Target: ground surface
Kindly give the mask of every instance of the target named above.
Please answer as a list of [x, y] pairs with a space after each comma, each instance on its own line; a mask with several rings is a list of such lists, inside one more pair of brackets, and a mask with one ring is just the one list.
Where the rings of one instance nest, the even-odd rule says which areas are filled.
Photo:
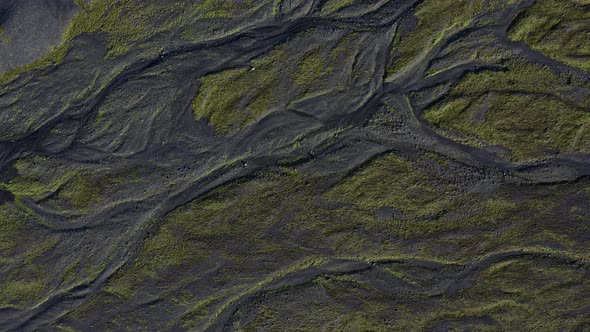
[[181, 331], [584, 331], [590, 329], [590, 6], [589, 0], [201, 0], [189, 1], [123, 0], [61, 1], [4, 1], [0, 6], [0, 221], [0, 330], [38, 331]]

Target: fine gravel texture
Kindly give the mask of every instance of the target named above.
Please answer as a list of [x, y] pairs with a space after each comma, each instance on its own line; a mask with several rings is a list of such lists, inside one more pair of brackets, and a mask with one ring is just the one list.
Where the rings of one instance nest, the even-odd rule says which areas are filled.
[[46, 53], [60, 42], [61, 37], [75, 13], [79, 12], [79, 7], [71, 0], [1, 0], [0, 5], [0, 73], [8, 71], [32, 62]]
[[590, 0], [1, 0], [0, 11], [0, 331], [590, 331]]

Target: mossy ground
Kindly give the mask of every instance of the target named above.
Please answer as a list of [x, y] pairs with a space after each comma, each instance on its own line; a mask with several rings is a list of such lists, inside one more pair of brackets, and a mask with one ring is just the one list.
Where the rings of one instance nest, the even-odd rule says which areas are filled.
[[[513, 50], [492, 33], [507, 12], [494, 11], [514, 5], [513, 1], [422, 1], [402, 15], [398, 26], [377, 27], [396, 12], [395, 2], [367, 1], [319, 1], [315, 11], [304, 1], [204, 1], [184, 2], [97, 0], [82, 7], [65, 36], [63, 44], [40, 61], [6, 75], [2, 80], [34, 67], [56, 65], [76, 46], [76, 37], [86, 33], [104, 37], [107, 51], [98, 61], [118, 66], [103, 79], [98, 72], [83, 88], [96, 94], [77, 93], [71, 111], [57, 116], [29, 138], [1, 143], [7, 150], [0, 175], [0, 315], [16, 313], [25, 317], [47, 304], [50, 308], [30, 324], [42, 329], [85, 330], [207, 330], [283, 331], [500, 330], [509, 331], [588, 330], [589, 194], [584, 153], [589, 152], [588, 85], [583, 81], [584, 58], [574, 54], [581, 38], [568, 32], [583, 30], [578, 4], [549, 8], [572, 43], [558, 51], [552, 44], [558, 36], [550, 32], [550, 50], [530, 27], [548, 30], [552, 19], [534, 19], [548, 2], [541, 1], [519, 14], [508, 36], [523, 41], [567, 66], [545, 67]], [[17, 97], [7, 90], [5, 111], [36, 114], [35, 107], [12, 106], [12, 101], [45, 87], [33, 75]], [[62, 133], [66, 143], [63, 152], [43, 148]], [[142, 127], [147, 116], [153, 116], [152, 127], [139, 133], [117, 126]], [[74, 123], [72, 131], [50, 129], [57, 122]], [[192, 118], [207, 120], [218, 135], [214, 136]], [[70, 82], [63, 80], [54, 91], [58, 100]], [[355, 15], [355, 8], [367, 5], [375, 11]], [[543, 161], [564, 154], [559, 165]], [[283, 23], [289, 30], [282, 36], [275, 35]], [[129, 121], [120, 121], [119, 114], [132, 114]], [[395, 35], [389, 59], [388, 38]], [[245, 52], [227, 57], [226, 50]], [[550, 22], [537, 25], [530, 19]]]
[[206, 76], [201, 81], [201, 87], [192, 104], [195, 118], [206, 118], [214, 125], [217, 132], [221, 134], [228, 134], [239, 128], [251, 123], [270, 111], [278, 102], [274, 96], [279, 74], [279, 68], [285, 65], [283, 52], [279, 51], [263, 59], [253, 61], [250, 67], [234, 69]]
[[334, 12], [347, 6], [352, 4], [356, 1], [354, 0], [330, 0], [325, 2], [322, 8], [322, 11], [329, 12]]
[[[484, 276], [481, 281], [483, 285], [449, 300], [434, 299], [418, 290], [403, 292], [404, 297], [411, 296], [419, 305], [404, 301], [398, 294], [380, 289], [377, 283], [372, 283], [368, 273], [362, 276], [320, 278], [312, 283], [283, 293], [271, 294], [259, 299], [256, 304], [261, 307], [255, 320], [243, 328], [249, 331], [272, 330], [285, 327], [288, 331], [326, 329], [338, 331], [353, 329], [372, 331], [446, 329], [471, 329], [484, 331], [521, 329], [526, 330], [549, 330], [564, 326], [554, 322], [555, 312], [551, 312], [552, 305], [561, 305], [567, 301], [567, 295], [553, 293], [550, 289], [562, 287], [571, 282], [580, 282], [583, 274], [566, 268], [534, 269], [535, 261], [525, 261], [514, 264], [515, 272], [520, 264], [521, 271], [511, 275], [509, 269]], [[531, 280], [531, 288], [517, 292], [507, 291], [505, 282], [514, 282], [520, 285], [526, 266], [537, 272]], [[406, 280], [414, 283], [420, 278], [419, 274], [428, 275], [428, 270], [415, 270], [409, 269], [410, 276]], [[485, 287], [505, 289], [509, 294], [503, 296], [496, 292], [491, 292]], [[381, 274], [381, 278], [387, 278], [385, 272], [389, 267], [385, 266], [372, 274]], [[287, 326], [280, 321], [290, 316], [296, 325]], [[543, 291], [534, 288], [534, 283], [543, 284]], [[573, 329], [579, 327], [572, 322], [566, 326]], [[304, 303], [292, 301], [300, 298], [307, 299]], [[577, 305], [581, 305], [582, 300], [577, 298]], [[399, 266], [390, 266], [397, 271]]]
[[[397, 35], [392, 49], [386, 74], [390, 75], [404, 70], [404, 68], [411, 67], [413, 63], [417, 63], [421, 61], [433, 47], [441, 41], [443, 37], [470, 24], [476, 14], [481, 13], [483, 1], [470, 1], [464, 0], [456, 1], [446, 0], [442, 1], [433, 0], [422, 2], [417, 8], [414, 14], [417, 20], [416, 26], [406, 31], [401, 31]], [[445, 18], [441, 20], [440, 13], [446, 13]]]
[[[24, 199], [31, 199], [38, 203], [46, 203], [55, 208], [72, 215], [88, 212], [91, 208], [108, 200], [107, 193], [114, 193], [118, 188], [122, 189], [125, 183], [129, 184], [138, 181], [138, 170], [134, 168], [116, 171], [108, 171], [103, 174], [98, 174], [94, 171], [81, 167], [76, 170], [70, 170], [64, 164], [64, 160], [52, 159], [45, 157], [23, 158], [16, 162], [14, 166], [19, 175], [13, 179], [6, 182], [0, 182], [0, 187], [12, 193], [18, 202]], [[48, 167], [53, 171], [48, 173]]]
[[511, 150], [511, 158], [518, 161], [523, 161], [546, 158], [552, 154], [567, 153], [577, 151], [585, 151], [586, 147], [579, 144], [578, 134], [585, 131], [585, 127], [590, 118], [584, 107], [587, 100], [581, 101], [567, 96], [572, 87], [567, 82], [567, 78], [555, 75], [546, 68], [516, 62], [499, 72], [490, 71], [468, 74], [455, 86], [449, 96], [433, 107], [424, 111], [424, 118], [436, 127], [451, 130], [465, 135], [465, 141], [472, 145], [493, 144], [501, 145]]
[[0, 226], [2, 230], [0, 234], [0, 260], [2, 267], [1, 271], [4, 277], [0, 285], [0, 307], [7, 308], [18, 308], [22, 309], [36, 305], [51, 289], [52, 274], [44, 272], [49, 268], [48, 259], [58, 240], [58, 236], [48, 236], [35, 229], [33, 218], [13, 205], [5, 203], [0, 205]]
[[[278, 45], [269, 53], [250, 62], [249, 66], [231, 69], [205, 76], [199, 80], [201, 84], [192, 103], [193, 112], [196, 119], [206, 119], [214, 127], [217, 134], [222, 135], [233, 134], [271, 112], [289, 107], [290, 102], [297, 101], [334, 88], [327, 84], [338, 75], [352, 75], [349, 68], [342, 68], [341, 73], [336, 73], [335, 66], [342, 67], [351, 55], [346, 52], [353, 39], [351, 34], [339, 40], [320, 43], [314, 30], [308, 30], [299, 34], [290, 42]], [[300, 54], [297, 50], [298, 44], [308, 49]], [[341, 89], [346, 82], [342, 79], [336, 88]]]
[[[569, 199], [582, 200], [589, 195], [587, 191], [578, 191], [587, 181], [574, 186], [556, 185], [546, 187], [526, 186], [499, 186], [486, 192], [471, 191], [471, 186], [458, 181], [448, 181], [448, 177], [470, 175], [457, 173], [459, 165], [436, 154], [427, 153], [412, 157], [393, 153], [375, 159], [327, 189], [321, 185], [324, 181], [290, 168], [279, 168], [223, 186], [173, 211], [156, 223], [155, 231], [146, 238], [135, 261], [110, 279], [103, 293], [79, 309], [79, 314], [107, 302], [117, 305], [147, 296], [156, 297], [169, 304], [171, 310], [183, 314], [183, 328], [203, 328], [210, 317], [215, 317], [233, 301], [225, 302], [231, 294], [245, 294], [255, 291], [277, 277], [270, 271], [281, 271], [282, 267], [291, 265], [296, 272], [311, 265], [298, 262], [314, 253], [314, 265], [333, 257], [369, 261], [390, 257], [402, 261], [408, 257], [442, 262], [447, 272], [441, 268], [421, 270], [414, 265], [384, 264], [372, 272], [317, 278], [298, 286], [262, 294], [235, 314], [234, 328], [247, 330], [284, 329], [288, 330], [347, 329], [390, 330], [393, 326], [431, 328], [442, 321], [457, 327], [490, 328], [489, 321], [480, 317], [493, 317], [497, 325], [509, 329], [549, 328], [559, 326], [553, 319], [583, 303], [582, 297], [569, 304], [566, 311], [547, 313], [568, 296], [556, 291], [564, 288], [585, 293], [584, 272], [556, 262], [539, 269], [532, 281], [523, 271], [511, 273], [512, 266], [537, 266], [535, 255], [491, 265], [470, 276], [479, 285], [454, 295], [446, 295], [436, 300], [420, 291], [447, 285], [443, 279], [464, 271], [457, 266], [482, 259], [490, 253], [514, 250], [536, 250], [536, 243], [548, 243], [582, 255], [587, 245], [580, 241], [574, 232], [562, 232], [554, 222], [552, 213]], [[370, 273], [387, 275], [414, 286], [399, 293], [383, 293], [377, 281], [384, 279]], [[374, 211], [384, 205], [396, 208], [393, 220], [380, 220]], [[257, 312], [254, 321], [239, 319], [250, 310]], [[204, 288], [193, 289], [194, 282], [209, 285]], [[135, 318], [139, 319], [150, 312], [141, 310]], [[540, 253], [555, 253], [540, 246]], [[163, 286], [171, 283], [177, 286], [171, 289]]]
[[537, 1], [529, 8], [519, 15], [516, 21], [511, 27], [508, 36], [513, 40], [525, 42], [533, 48], [563, 63], [586, 70], [590, 70], [590, 38], [587, 32], [590, 25], [590, 13], [587, 8], [590, 3], [584, 0], [570, 0], [558, 2], [549, 0]]

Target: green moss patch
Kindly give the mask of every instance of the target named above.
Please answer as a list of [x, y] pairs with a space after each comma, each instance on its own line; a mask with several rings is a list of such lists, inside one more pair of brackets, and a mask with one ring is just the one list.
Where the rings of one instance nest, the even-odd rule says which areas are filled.
[[326, 0], [322, 8], [322, 13], [328, 13], [337, 11], [350, 5], [354, 3], [356, 1], [354, 0], [328, 0], [327, 2]]
[[11, 305], [29, 305], [39, 299], [45, 288], [44, 284], [37, 280], [31, 281], [17, 280], [19, 281], [13, 281], [5, 285], [0, 291], [0, 304]]
[[579, 144], [580, 138], [585, 132], [586, 124], [590, 121], [590, 117], [584, 108], [583, 103], [567, 96], [571, 88], [566, 83], [566, 79], [552, 74], [548, 69], [531, 65], [515, 64], [508, 67], [508, 71], [471, 73], [464, 77], [452, 91], [449, 96], [435, 106], [424, 111], [424, 118], [437, 128], [449, 130], [464, 136], [454, 137], [472, 145], [479, 146], [489, 144], [501, 145], [509, 149], [513, 160], [524, 161], [545, 158], [552, 154], [583, 151], [584, 146]]
[[588, 36], [588, 30], [590, 26], [590, 12], [588, 8], [590, 2], [583, 0], [566, 0], [562, 1], [542, 0], [536, 2], [529, 8], [519, 15], [507, 34], [512, 40], [525, 42], [534, 49], [539, 51], [558, 61], [586, 70], [590, 70], [590, 40]]
[[516, 2], [515, 0], [504, 1], [460, 0], [428, 0], [420, 3], [414, 12], [417, 21], [416, 26], [399, 30], [394, 41], [387, 67], [387, 75], [390, 76], [411, 69], [425, 60], [431, 51], [445, 41], [447, 37], [472, 26], [491, 23], [491, 21], [475, 21], [481, 16], [493, 11], [510, 5]]
[[[193, 112], [195, 119], [206, 119], [215, 129], [217, 135], [229, 135], [253, 123], [271, 111], [284, 108], [292, 101], [301, 100], [318, 93], [318, 91], [328, 91], [335, 88], [340, 90], [345, 82], [341, 79], [337, 87], [331, 86], [327, 83], [337, 75], [336, 64], [345, 60], [347, 48], [352, 41], [351, 34], [343, 37], [335, 35], [333, 40], [321, 43], [314, 34], [315, 30], [308, 30], [297, 35], [292, 42], [279, 45], [268, 53], [251, 61], [248, 67], [231, 68], [205, 76], [200, 79], [201, 84], [192, 103]], [[303, 44], [309, 49], [304, 52], [298, 51], [296, 46]], [[290, 86], [284, 82], [293, 82]]]
[[[471, 23], [474, 17], [481, 9], [483, 1], [455, 0], [429, 0], [421, 3], [415, 11], [415, 15], [418, 20], [417, 26], [413, 29], [409, 31], [403, 32], [397, 35], [391, 53], [387, 70], [387, 74], [391, 75], [400, 71], [414, 63], [419, 63], [437, 43], [439, 43], [446, 35], [464, 27]], [[445, 13], [444, 18], [439, 13]]]
[[369, 209], [376, 209], [382, 206], [389, 206], [415, 216], [422, 216], [436, 213], [440, 211], [442, 202], [439, 197], [449, 197], [449, 192], [453, 191], [452, 184], [448, 183], [440, 187], [436, 186], [428, 174], [415, 169], [412, 163], [393, 154], [389, 154], [373, 162], [342, 182], [325, 194], [326, 198], [353, 203], [361, 207]]
[[207, 118], [209, 122], [213, 124], [217, 133], [222, 134], [228, 134], [252, 122], [269, 111], [277, 102], [273, 95], [273, 91], [279, 79], [278, 70], [282, 56], [282, 52], [276, 52], [270, 56], [253, 62], [251, 67], [232, 69], [206, 76], [201, 79], [201, 87], [192, 104], [195, 118]]
[[[177, 269], [182, 267], [187, 269], [191, 266], [208, 266], [214, 262], [226, 261], [236, 265], [237, 271], [227, 270], [227, 274], [239, 273], [240, 269], [247, 268], [249, 260], [272, 253], [289, 257], [294, 254], [290, 250], [281, 248], [271, 239], [266, 239], [264, 234], [286, 211], [274, 208], [279, 205], [296, 204], [296, 200], [290, 203], [285, 197], [295, 192], [295, 188], [302, 185], [295, 174], [281, 178], [271, 173], [254, 180], [225, 186], [214, 191], [171, 212], [161, 221], [157, 232], [144, 241], [141, 252], [132, 267], [108, 283], [107, 291], [126, 297], [131, 297], [138, 289], [138, 285], [175, 276]], [[216, 256], [215, 261], [211, 255], [214, 251]]]

